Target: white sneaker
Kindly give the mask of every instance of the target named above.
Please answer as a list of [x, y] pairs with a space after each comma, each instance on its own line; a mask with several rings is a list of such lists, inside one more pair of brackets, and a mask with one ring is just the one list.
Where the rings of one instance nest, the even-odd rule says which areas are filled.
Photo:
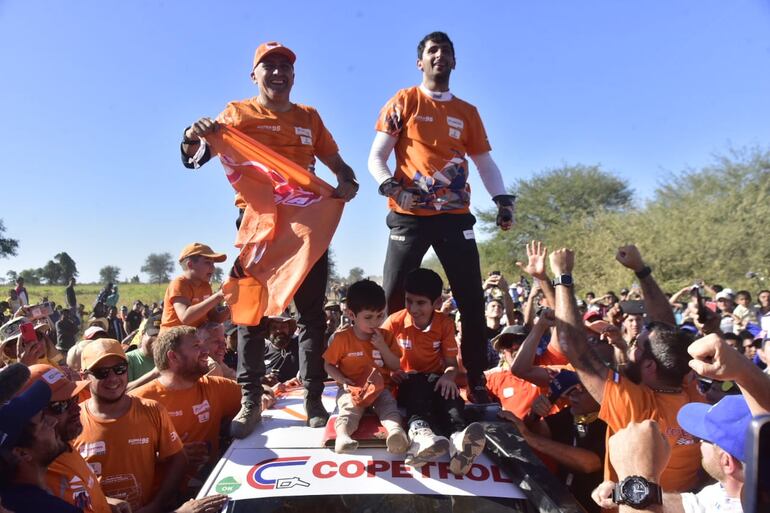
[[417, 468], [422, 466], [430, 461], [434, 461], [448, 452], [450, 445], [449, 440], [442, 436], [435, 435], [431, 429], [427, 427], [410, 430], [411, 442], [407, 457], [405, 459], [405, 463], [413, 467]]
[[467, 474], [476, 458], [483, 452], [486, 441], [484, 428], [480, 423], [474, 422], [466, 427], [462, 432], [456, 432], [451, 435], [450, 456], [450, 463], [449, 470], [456, 476], [462, 476]]
[[336, 453], [347, 453], [355, 451], [358, 447], [358, 442], [345, 433], [338, 433], [335, 440], [335, 449], [334, 449]]
[[386, 439], [386, 444], [388, 452], [395, 454], [402, 454], [406, 452], [409, 446], [409, 441], [405, 432], [401, 426], [390, 431]]

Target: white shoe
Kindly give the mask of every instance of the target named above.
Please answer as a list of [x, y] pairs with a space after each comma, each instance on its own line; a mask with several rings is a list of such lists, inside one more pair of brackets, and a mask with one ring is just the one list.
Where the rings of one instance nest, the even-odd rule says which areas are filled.
[[436, 436], [428, 426], [414, 430], [410, 430], [410, 434], [411, 442], [407, 457], [405, 459], [405, 463], [413, 467], [417, 468], [422, 466], [430, 461], [434, 461], [448, 452], [450, 445], [449, 440], [442, 436]]
[[480, 423], [474, 422], [466, 427], [462, 432], [456, 432], [451, 435], [450, 454], [450, 463], [449, 470], [456, 476], [462, 476], [467, 474], [476, 458], [483, 452], [486, 441], [484, 428]]
[[409, 441], [405, 432], [401, 426], [390, 431], [386, 439], [386, 444], [388, 452], [395, 454], [404, 454], [407, 450], [409, 446]]
[[347, 453], [355, 451], [358, 447], [359, 443], [348, 435], [343, 433], [338, 433], [335, 440], [335, 449], [334, 449], [336, 453]]

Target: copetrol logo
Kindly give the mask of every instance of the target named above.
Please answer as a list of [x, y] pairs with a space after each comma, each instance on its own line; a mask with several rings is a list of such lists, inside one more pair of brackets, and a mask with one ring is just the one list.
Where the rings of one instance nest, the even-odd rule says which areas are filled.
[[[310, 458], [309, 456], [298, 456], [296, 457], [286, 457], [272, 458], [258, 463], [251, 468], [247, 475], [247, 483], [254, 488], [263, 490], [291, 488], [295, 486], [309, 487], [310, 484], [296, 477], [270, 479], [268, 471], [279, 468], [301, 466], [305, 466]], [[267, 477], [262, 476], [266, 472], [268, 473]]]

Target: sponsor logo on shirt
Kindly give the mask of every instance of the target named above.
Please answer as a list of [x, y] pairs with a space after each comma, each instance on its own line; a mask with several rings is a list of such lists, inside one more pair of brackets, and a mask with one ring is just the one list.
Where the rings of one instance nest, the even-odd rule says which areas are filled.
[[356, 352], [350, 352], [345, 356], [352, 357], [362, 357], [364, 356], [364, 352], [363, 351], [360, 351]]
[[398, 342], [401, 347], [405, 349], [410, 350], [412, 349], [412, 341], [409, 339], [398, 339]]
[[80, 453], [83, 458], [87, 458], [91, 456], [106, 455], [106, 443], [103, 441], [97, 441], [84, 444], [80, 449]]
[[312, 133], [310, 129], [308, 128], [299, 127], [295, 127], [295, 134], [297, 135], [304, 136], [312, 138]]
[[174, 417], [179, 417], [183, 415], [183, 412], [180, 410], [176, 410], [178, 411], [168, 411], [169, 416]]
[[451, 127], [456, 129], [461, 130], [464, 128], [464, 124], [463, 120], [454, 117], [448, 116], [447, 117], [447, 124]]
[[439, 350], [440, 350], [441, 345], [441, 341], [434, 341], [432, 344], [434, 350], [438, 351]]
[[196, 405], [192, 405], [193, 413], [197, 415], [201, 413], [210, 409], [210, 406], [208, 400], [205, 400], [201, 403]]
[[176, 431], [172, 431], [170, 435], [171, 440], [172, 442], [176, 441], [179, 437]]
[[52, 369], [42, 375], [43, 378], [49, 385], [57, 382], [65, 376], [57, 369]]
[[204, 423], [208, 421], [210, 417], [210, 412], [206, 411], [198, 415], [198, 419], [199, 423]]
[[513, 387], [507, 387], [502, 390], [503, 397], [505, 398], [509, 398], [513, 396], [515, 391]]
[[279, 125], [257, 125], [256, 128], [259, 129], [267, 130], [275, 132], [279, 132], [281, 130], [281, 126]]
[[101, 462], [87, 462], [87, 463], [96, 476], [100, 476], [102, 472]]
[[473, 229], [468, 229], [470, 230], [465, 230], [463, 231], [463, 235], [466, 240], [475, 240], [475, 234]]
[[384, 362], [382, 358], [381, 353], [379, 350], [372, 350], [372, 357], [374, 361], [374, 362], [378, 367], [382, 367], [384, 366]]
[[418, 115], [413, 118], [417, 121], [426, 122], [433, 122], [434, 120], [435, 119], [431, 116], [425, 115]]
[[300, 136], [300, 140], [303, 145], [311, 145], [312, 147], [312, 138], [304, 136]]
[[395, 235], [391, 234], [390, 237], [390, 239], [395, 241], [404, 242], [406, 238], [405, 236], [401, 235]]
[[461, 135], [461, 132], [458, 130], [453, 128], [449, 128], [449, 136], [456, 139], [460, 139]]
[[128, 444], [131, 445], [145, 445], [150, 443], [149, 437], [142, 437], [138, 438], [132, 438], [128, 439]]

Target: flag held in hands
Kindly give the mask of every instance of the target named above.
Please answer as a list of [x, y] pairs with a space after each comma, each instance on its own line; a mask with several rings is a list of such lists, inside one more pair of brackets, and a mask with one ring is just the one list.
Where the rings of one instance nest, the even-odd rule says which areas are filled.
[[231, 310], [233, 323], [241, 325], [257, 325], [264, 315], [281, 315], [312, 267], [328, 248], [342, 214], [344, 201], [332, 197], [333, 187], [301, 167], [232, 127], [221, 125], [219, 130], [206, 136], [207, 142], [219, 157], [230, 183], [247, 203], [235, 243], [240, 253], [231, 273], [222, 287]]

